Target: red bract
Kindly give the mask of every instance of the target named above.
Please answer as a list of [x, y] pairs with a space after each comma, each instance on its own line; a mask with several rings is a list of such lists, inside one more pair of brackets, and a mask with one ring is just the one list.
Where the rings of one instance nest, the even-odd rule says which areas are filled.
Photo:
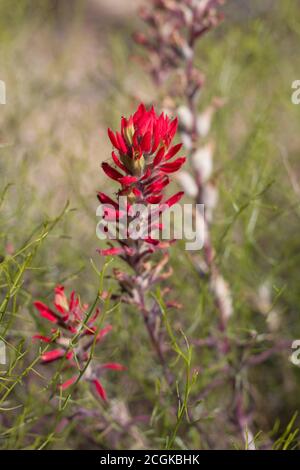
[[[152, 256], [153, 252], [161, 249], [166, 250], [174, 240], [163, 241], [164, 216], [170, 208], [179, 202], [184, 193], [180, 191], [166, 199], [165, 189], [171, 180], [169, 175], [179, 170], [185, 161], [185, 157], [178, 157], [182, 144], [172, 144], [177, 128], [177, 118], [171, 119], [163, 113], [157, 115], [153, 107], [148, 111], [142, 103], [130, 118], [122, 118], [120, 132], [114, 132], [108, 128], [108, 135], [114, 149], [112, 155], [113, 166], [107, 162], [102, 162], [102, 168], [106, 176], [120, 185], [115, 201], [102, 192], [97, 193], [102, 209], [96, 213], [103, 218], [97, 227], [101, 239], [109, 239], [108, 247], [98, 251], [103, 256], [117, 256], [127, 263], [130, 268], [128, 272], [117, 269], [114, 270], [114, 276], [120, 289], [113, 292], [112, 299], [134, 306], [142, 315], [151, 341], [165, 369], [164, 352], [161, 344], [162, 338], [159, 325], [163, 324], [160, 317], [161, 307], [153, 298], [148, 298], [151, 291], [158, 285], [165, 281], [172, 273], [172, 269], [168, 265], [169, 254], [165, 253], [161, 258]], [[103, 369], [120, 370], [119, 364], [109, 362], [102, 365]], [[95, 379], [94, 384], [100, 396], [105, 399], [105, 392], [99, 382]], [[178, 307], [178, 302], [166, 302], [167, 306]], [[163, 298], [171, 290], [167, 288], [162, 293]], [[116, 240], [119, 246], [114, 246], [111, 240]], [[166, 380], [171, 384], [169, 375]]]
[[[41, 334], [34, 335], [32, 339], [37, 339], [45, 343], [55, 346], [55, 348], [44, 352], [41, 356], [41, 362], [45, 364], [60, 360], [66, 361], [61, 370], [64, 371], [69, 370], [73, 371], [73, 375], [60, 385], [60, 389], [64, 390], [75, 384], [86, 364], [90, 359], [90, 351], [94, 343], [98, 343], [111, 329], [111, 324], [101, 328], [97, 327], [96, 321], [100, 313], [99, 309], [92, 313], [88, 311], [88, 305], [80, 303], [79, 298], [73, 290], [68, 300], [66, 297], [63, 286], [58, 285], [55, 289], [54, 303], [54, 308], [50, 308], [39, 300], [34, 303], [41, 317], [56, 325], [51, 328], [50, 334], [46, 336]], [[93, 385], [96, 392], [103, 400], [107, 397], [104, 389], [97, 376], [105, 369], [124, 370], [123, 366], [117, 363], [108, 363], [93, 365], [91, 362], [82, 377]]]

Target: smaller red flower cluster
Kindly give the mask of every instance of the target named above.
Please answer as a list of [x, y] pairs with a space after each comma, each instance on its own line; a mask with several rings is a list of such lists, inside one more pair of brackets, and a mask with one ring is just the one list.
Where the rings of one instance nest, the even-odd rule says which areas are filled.
[[[115, 133], [108, 128], [108, 135], [112, 144], [115, 149], [112, 153], [112, 157], [115, 167], [106, 162], [102, 163], [103, 170], [108, 177], [122, 185], [116, 196], [127, 196], [129, 203], [158, 204], [163, 204], [170, 207], [178, 202], [185, 193], [179, 192], [163, 202], [164, 191], [170, 180], [168, 175], [179, 170], [185, 161], [186, 157], [173, 158], [180, 151], [182, 144], [171, 145], [177, 130], [178, 122], [176, 117], [173, 121], [163, 113], [157, 115], [153, 107], [148, 111], [143, 104], [140, 104], [136, 112], [127, 119], [123, 117], [121, 121], [121, 131]], [[118, 212], [118, 216], [120, 216], [117, 203], [104, 193], [98, 192], [98, 198], [101, 203], [112, 205]], [[110, 254], [119, 249], [111, 250], [101, 250], [101, 254]], [[144, 241], [151, 243], [151, 238]]]
[[[89, 315], [87, 304], [81, 305], [78, 297], [73, 290], [68, 301], [63, 286], [58, 285], [55, 289], [54, 309], [50, 309], [47, 305], [39, 301], [33, 302], [41, 317], [46, 319], [54, 325], [49, 336], [45, 336], [40, 334], [34, 335], [33, 338], [57, 347], [48, 351], [44, 352], [41, 357], [42, 364], [46, 364], [60, 359], [67, 361], [63, 370], [76, 370], [76, 373], [59, 386], [63, 391], [75, 383], [79, 379], [79, 375], [90, 358], [90, 350], [94, 343], [99, 341], [112, 329], [111, 325], [108, 325], [102, 329], [97, 328], [95, 323], [100, 311], [98, 308], [93, 314]], [[106, 369], [119, 370], [124, 370], [123, 366], [117, 363], [105, 363], [99, 365], [94, 369], [89, 365], [83, 377], [94, 385], [96, 391], [100, 397], [104, 400], [106, 399], [106, 392], [95, 373]]]

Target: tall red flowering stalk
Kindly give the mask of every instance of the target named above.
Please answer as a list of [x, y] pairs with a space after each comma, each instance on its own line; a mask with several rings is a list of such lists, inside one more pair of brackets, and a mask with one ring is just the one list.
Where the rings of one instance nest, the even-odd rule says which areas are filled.
[[[102, 163], [102, 169], [108, 177], [119, 183], [121, 187], [117, 194], [117, 201], [113, 201], [110, 197], [99, 191], [98, 198], [103, 205], [111, 205], [117, 219], [122, 221], [122, 212], [119, 202], [120, 195], [127, 198], [127, 214], [130, 218], [130, 208], [132, 204], [156, 205], [161, 204], [157, 211], [162, 211], [165, 206], [170, 207], [181, 199], [183, 192], [179, 192], [166, 200], [163, 200], [165, 187], [170, 183], [169, 175], [178, 171], [185, 162], [185, 157], [174, 158], [181, 149], [182, 144], [171, 145], [177, 130], [178, 123], [177, 118], [171, 120], [165, 114], [156, 115], [153, 107], [148, 111], [143, 104], [140, 104], [136, 112], [127, 119], [123, 117], [121, 121], [121, 131], [115, 133], [108, 128], [108, 135], [115, 150], [112, 151], [112, 162], [114, 166], [106, 162]], [[130, 238], [130, 234], [126, 233], [125, 241], [120, 242], [120, 247], [101, 251], [101, 255], [118, 254], [135, 254], [141, 243], [136, 243]], [[161, 246], [157, 240], [151, 239], [151, 226], [149, 226], [149, 233], [142, 238], [147, 244]], [[105, 217], [109, 220], [111, 213], [106, 209]]]
[[[131, 213], [132, 204], [142, 204], [147, 208], [154, 205], [158, 215], [167, 208], [175, 204], [180, 200], [184, 193], [181, 191], [168, 198], [165, 197], [165, 189], [170, 182], [170, 175], [178, 171], [185, 162], [185, 157], [177, 156], [183, 144], [173, 144], [178, 124], [177, 118], [172, 120], [163, 113], [157, 115], [153, 107], [147, 111], [144, 104], [140, 104], [136, 112], [127, 119], [122, 117], [120, 132], [114, 132], [108, 128], [108, 135], [113, 147], [111, 163], [102, 162], [102, 169], [107, 176], [118, 183], [120, 187], [116, 194], [116, 201], [102, 192], [98, 192], [98, 198], [104, 208], [104, 219], [109, 220], [112, 214], [121, 222], [125, 211], [130, 221], [134, 220], [135, 215]], [[116, 269], [114, 273], [121, 290], [120, 294], [122, 301], [135, 306], [141, 311], [151, 339], [160, 360], [164, 364], [160, 333], [156, 334], [160, 320], [160, 307], [153, 301], [149, 302], [146, 296], [147, 292], [156, 284], [167, 278], [171, 273], [171, 269], [165, 269], [168, 262], [168, 255], [166, 251], [159, 261], [150, 258], [154, 251], [167, 249], [171, 241], [162, 241], [151, 237], [152, 222], [146, 219], [146, 231], [141, 238], [133, 238], [127, 230], [125, 238], [117, 240], [118, 246], [99, 250], [101, 255], [118, 255], [129, 265], [133, 273], [127, 273]], [[125, 209], [119, 209], [120, 198], [126, 196], [127, 202]], [[160, 231], [162, 227], [158, 220], [155, 227]], [[167, 306], [176, 306], [175, 302], [168, 302]], [[111, 207], [114, 214], [108, 209], [107, 204]]]
[[34, 304], [39, 313], [41, 318], [45, 319], [53, 325], [48, 335], [38, 334], [34, 335], [32, 339], [37, 339], [50, 345], [51, 349], [45, 352], [41, 356], [41, 363], [47, 364], [57, 361], [63, 361], [61, 368], [62, 373], [68, 377], [64, 382], [59, 385], [61, 390], [66, 390], [77, 382], [81, 376], [85, 380], [91, 383], [99, 396], [106, 401], [106, 392], [99, 378], [103, 371], [108, 369], [115, 370], [123, 370], [124, 368], [121, 364], [112, 362], [97, 364], [90, 362], [92, 358], [91, 354], [93, 346], [102, 340], [112, 328], [110, 324], [101, 329], [97, 325], [97, 320], [101, 311], [98, 307], [94, 312], [90, 313], [87, 304], [81, 305], [79, 298], [73, 290], [69, 299], [65, 296], [64, 287], [59, 285], [55, 288], [54, 305], [53, 309], [37, 300]]

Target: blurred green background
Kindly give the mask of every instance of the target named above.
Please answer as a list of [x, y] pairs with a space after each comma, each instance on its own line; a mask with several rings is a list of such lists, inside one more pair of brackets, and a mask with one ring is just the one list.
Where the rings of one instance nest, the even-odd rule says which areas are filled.
[[[10, 297], [3, 325], [10, 342], [25, 340], [36, 330], [31, 302], [37, 298], [49, 300], [54, 285], [59, 282], [78, 290], [85, 301], [91, 302], [96, 292], [97, 278], [90, 259], [99, 267], [102, 263], [95, 250], [100, 244], [96, 237], [96, 190], [114, 191], [101, 173], [100, 162], [110, 157], [110, 146], [106, 133], [107, 126], [118, 128], [121, 114], [130, 114], [138, 101], [158, 102], [163, 90], [157, 93], [138, 59], [139, 51], [132, 39], [132, 32], [143, 27], [134, 10], [140, 2], [92, 0], [52, 1], [0, 0], [0, 79], [6, 82], [7, 104], [0, 106], [0, 226], [0, 260], [7, 259], [36, 237], [44, 222], [57, 216], [69, 200], [70, 208], [42, 243], [34, 243], [34, 257], [25, 268], [16, 290], [10, 289], [24, 259], [23, 253], [2, 271], [0, 294], [5, 299], [9, 289]], [[225, 99], [225, 106], [218, 111], [213, 128], [216, 147], [214, 180], [221, 191], [213, 231], [220, 267], [233, 291], [235, 313], [230, 322], [230, 335], [242, 339], [255, 332], [262, 337], [262, 351], [268, 346], [268, 335], [275, 332], [282, 339], [300, 339], [300, 278], [299, 195], [300, 106], [291, 103], [292, 82], [300, 78], [300, 13], [298, 0], [273, 0], [249, 1], [230, 0], [224, 8], [226, 21], [199, 43], [197, 62], [207, 77], [200, 106], [204, 108], [215, 95]], [[153, 383], [159, 374], [154, 361], [149, 364], [142, 322], [134, 312], [113, 312], [114, 331], [104, 347], [108, 354], [128, 363], [128, 376], [107, 384], [110, 396], [120, 396], [132, 414], [146, 413], [141, 403], [143, 394], [155, 405]], [[276, 426], [283, 430], [300, 406], [300, 369], [289, 362], [290, 350], [284, 350], [249, 372], [250, 408], [253, 403], [255, 430], [267, 434]], [[171, 280], [174, 297], [183, 304], [182, 310], [170, 318], [176, 331], [182, 329], [189, 338], [205, 338], [215, 328], [216, 314], [205, 281], [198, 278], [188, 255], [179, 242], [171, 251], [174, 274]], [[201, 404], [206, 411], [204, 426], [212, 436], [213, 446], [226, 446], [220, 425], [219, 407], [231, 407], [230, 399], [224, 387]], [[166, 415], [155, 417], [152, 426], [141, 426], [140, 434], [152, 447], [159, 446], [169, 422]], [[196, 346], [195, 365], [200, 371], [199, 388], [211, 378], [211, 353], [198, 351]], [[51, 446], [71, 448], [85, 446], [71, 427], [66, 434], [54, 439]], [[25, 424], [26, 433], [11, 432], [9, 446], [39, 446]], [[208, 446], [192, 428], [185, 428], [180, 445], [192, 448]], [[3, 430], [8, 425], [15, 429], [18, 412], [2, 418]], [[42, 413], [45, 397], [28, 385], [26, 390], [40, 403]], [[13, 400], [14, 405], [25, 401], [21, 386]], [[32, 415], [32, 403], [27, 403], [23, 423]], [[125, 439], [115, 444], [118, 449], [133, 444]], [[242, 360], [237, 346], [233, 361]], [[96, 442], [105, 447], [105, 437]], [[107, 284], [115, 288], [109, 278]]]

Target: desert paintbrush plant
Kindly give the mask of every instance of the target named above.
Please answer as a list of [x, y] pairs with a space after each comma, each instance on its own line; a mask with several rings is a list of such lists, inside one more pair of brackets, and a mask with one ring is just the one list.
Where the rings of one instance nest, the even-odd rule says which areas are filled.
[[[127, 119], [123, 117], [121, 121], [121, 132], [114, 133], [109, 129], [108, 134], [114, 149], [112, 153], [112, 160], [117, 169], [106, 162], [102, 163], [103, 170], [108, 177], [121, 184], [115, 201], [102, 192], [98, 192], [98, 198], [102, 205], [104, 222], [116, 218], [119, 232], [124, 217], [128, 218], [128, 227], [133, 223], [140, 214], [131, 210], [136, 205], [142, 206], [147, 209], [153, 206], [156, 216], [154, 221], [146, 215], [144, 222], [139, 216], [139, 223], [144, 226], [139, 237], [134, 236], [126, 226], [123, 238], [117, 238], [118, 246], [99, 250], [101, 255], [117, 255], [129, 266], [133, 273], [129, 273], [116, 269], [114, 273], [120, 288], [120, 293], [113, 296], [125, 303], [133, 305], [141, 312], [151, 340], [159, 359], [165, 370], [169, 384], [171, 379], [167, 371], [161, 339], [160, 328], [161, 316], [160, 307], [155, 300], [147, 298], [147, 294], [156, 285], [170, 276], [172, 270], [168, 267], [168, 252], [164, 253], [160, 260], [154, 260], [152, 256], [155, 251], [167, 249], [172, 241], [162, 241], [151, 236], [154, 228], [160, 232], [162, 227], [159, 221], [160, 214], [178, 202], [185, 193], [181, 191], [166, 199], [164, 192], [166, 187], [170, 182], [169, 175], [178, 171], [185, 162], [185, 157], [175, 157], [181, 148], [182, 144], [172, 145], [177, 129], [177, 118], [172, 120], [163, 113], [157, 115], [153, 107], [148, 111], [141, 103], [136, 112]], [[168, 301], [166, 307], [178, 306], [175, 302]], [[122, 209], [120, 202], [123, 197], [127, 198]], [[111, 230], [106, 227], [107, 232]]]
[[93, 350], [96, 344], [103, 339], [113, 326], [108, 325], [103, 328], [98, 327], [96, 322], [100, 313], [100, 309], [89, 311], [87, 304], [81, 304], [79, 298], [73, 290], [70, 296], [70, 300], [66, 297], [63, 286], [58, 285], [55, 289], [54, 308], [50, 308], [40, 301], [36, 301], [34, 304], [40, 315], [44, 319], [48, 320], [52, 325], [51, 331], [47, 336], [43, 334], [37, 334], [32, 337], [56, 348], [44, 352], [41, 356], [41, 363], [47, 364], [57, 361], [62, 361], [60, 371], [69, 376], [64, 382], [59, 385], [60, 390], [65, 390], [77, 383], [82, 378], [92, 384], [95, 390], [102, 399], [107, 400], [106, 392], [99, 378], [102, 372], [107, 369], [116, 370], [123, 370], [124, 368], [121, 364], [113, 362], [98, 364], [91, 360]]

